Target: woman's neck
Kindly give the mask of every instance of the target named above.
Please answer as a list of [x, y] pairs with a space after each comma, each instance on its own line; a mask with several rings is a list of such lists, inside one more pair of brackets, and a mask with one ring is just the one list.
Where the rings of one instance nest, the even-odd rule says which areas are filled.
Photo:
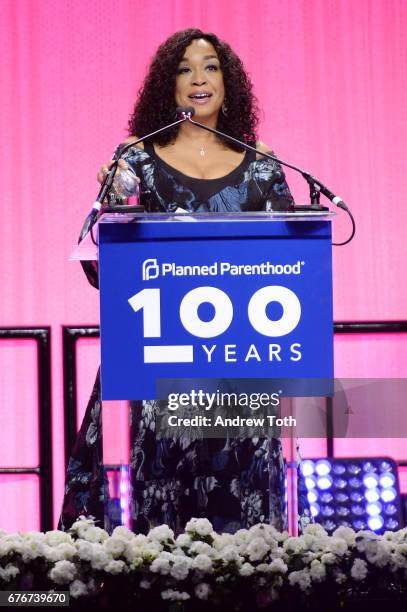
[[[188, 120], [180, 125], [179, 131], [177, 136], [176, 141], [183, 142], [187, 143], [192, 141], [201, 143], [207, 146], [219, 142], [217, 136], [214, 134], [190, 123]], [[212, 128], [216, 128], [216, 122], [211, 121], [211, 122], [202, 120], [202, 124]]]

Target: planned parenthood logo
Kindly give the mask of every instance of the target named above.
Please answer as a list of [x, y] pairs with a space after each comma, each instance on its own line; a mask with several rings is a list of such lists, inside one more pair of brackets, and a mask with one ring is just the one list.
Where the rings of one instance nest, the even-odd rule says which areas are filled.
[[174, 262], [166, 262], [159, 264], [156, 258], [143, 260], [142, 267], [142, 281], [148, 281], [167, 276], [172, 277], [217, 276], [249, 276], [290, 275], [300, 275], [305, 262], [303, 261], [298, 261], [293, 264], [288, 264], [274, 263], [267, 261], [256, 264], [233, 264], [227, 261], [215, 262], [208, 265], [178, 265]]
[[145, 259], [142, 265], [142, 277], [143, 281], [152, 280], [158, 278], [160, 270], [156, 259]]

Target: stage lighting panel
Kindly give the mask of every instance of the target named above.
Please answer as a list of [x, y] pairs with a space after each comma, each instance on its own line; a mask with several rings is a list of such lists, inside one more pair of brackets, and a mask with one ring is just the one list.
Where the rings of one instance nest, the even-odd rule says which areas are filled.
[[403, 527], [401, 500], [397, 474], [397, 465], [392, 459], [385, 457], [378, 458], [320, 459], [308, 459], [303, 462], [302, 468], [308, 493], [308, 498], [315, 521], [320, 523], [329, 532], [342, 525], [351, 527], [356, 530], [369, 529], [381, 534], [386, 530], [396, 530]]

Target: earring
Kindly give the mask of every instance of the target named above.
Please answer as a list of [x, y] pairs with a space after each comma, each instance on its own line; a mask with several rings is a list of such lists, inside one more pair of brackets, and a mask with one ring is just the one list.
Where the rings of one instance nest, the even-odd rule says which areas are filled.
[[224, 101], [221, 108], [222, 114], [226, 117], [228, 113], [227, 105], [226, 105], [225, 101]]

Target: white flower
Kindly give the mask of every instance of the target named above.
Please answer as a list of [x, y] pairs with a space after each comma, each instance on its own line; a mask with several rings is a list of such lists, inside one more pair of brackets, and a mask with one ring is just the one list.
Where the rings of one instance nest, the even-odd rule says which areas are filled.
[[290, 537], [284, 541], [283, 546], [284, 551], [288, 553], [289, 554], [298, 554], [302, 549], [302, 544], [303, 544], [302, 540], [298, 537]]
[[148, 580], [144, 579], [140, 581], [140, 588], [145, 589], [149, 589], [151, 588], [151, 584]]
[[254, 573], [255, 569], [250, 563], [247, 562], [242, 565], [242, 566], [239, 570], [239, 574], [244, 577], [246, 577], [250, 576]]
[[177, 580], [183, 580], [187, 578], [189, 571], [189, 569], [192, 563], [191, 559], [184, 557], [176, 557], [170, 571], [171, 576], [172, 576]]
[[385, 531], [382, 537], [382, 539], [383, 539], [389, 542], [393, 542], [396, 538], [396, 533], [391, 531]]
[[112, 560], [107, 563], [107, 564], [104, 569], [106, 572], [115, 575], [119, 574], [123, 572], [124, 572], [126, 567], [124, 562], [120, 560]]
[[228, 545], [223, 548], [218, 554], [218, 558], [227, 563], [233, 562], [237, 563], [241, 563], [243, 559], [239, 554], [239, 551], [236, 546], [232, 545]]
[[199, 554], [193, 559], [192, 563], [192, 567], [201, 571], [204, 572], [208, 573], [212, 571], [212, 562], [209, 556], [205, 554]]
[[250, 537], [249, 531], [245, 529], [241, 529], [239, 530], [233, 534], [233, 542], [236, 546], [240, 546], [245, 544], [249, 541]]
[[337, 562], [336, 558], [334, 554], [330, 552], [326, 553], [324, 553], [321, 557], [321, 562], [325, 564], [326, 565], [331, 565]]
[[205, 554], [209, 556], [213, 556], [215, 553], [214, 549], [208, 544], [204, 542], [200, 541], [196, 541], [191, 544], [188, 555], [189, 554]]
[[18, 575], [20, 572], [19, 568], [10, 563], [8, 563], [5, 568], [4, 568], [0, 566], [0, 579], [4, 580], [7, 582], [11, 579]]
[[375, 547], [371, 549], [367, 548], [366, 553], [366, 557], [369, 562], [378, 566], [382, 568], [386, 566], [390, 562], [391, 558], [391, 547], [387, 542], [382, 540], [378, 540]]
[[136, 561], [136, 560], [140, 560], [142, 563], [143, 547], [134, 544], [134, 541], [130, 541], [126, 546], [125, 548], [124, 555], [126, 559], [129, 563], [132, 563]]
[[334, 538], [330, 538], [327, 546], [327, 550], [329, 553], [329, 551], [339, 556], [343, 556], [348, 550], [348, 546], [346, 542], [346, 541], [341, 538], [337, 537], [332, 537]]
[[311, 579], [315, 582], [321, 582], [325, 579], [326, 575], [326, 569], [324, 564], [317, 560], [313, 560], [311, 563], [310, 569], [310, 573]]
[[73, 544], [73, 540], [70, 534], [62, 531], [57, 530], [53, 530], [45, 533], [45, 542], [50, 546], [57, 546], [62, 543]]
[[91, 526], [86, 529], [83, 529], [83, 533], [80, 537], [90, 542], [94, 543], [103, 542], [109, 538], [109, 537], [106, 531], [98, 527]]
[[124, 554], [126, 547], [126, 543], [120, 538], [111, 537], [102, 544], [106, 552], [113, 557], [116, 558]]
[[168, 527], [169, 526], [165, 524], [154, 528], [149, 532], [148, 537], [150, 539], [160, 541], [158, 542], [169, 540], [169, 539], [174, 540], [174, 534], [173, 530]]
[[175, 541], [176, 545], [182, 548], [187, 547], [189, 547], [192, 541], [190, 535], [188, 534], [180, 534], [176, 539]]
[[256, 572], [271, 573], [271, 564], [265, 563], [261, 563], [256, 566]]
[[65, 560], [61, 560], [56, 562], [55, 566], [53, 567], [49, 573], [51, 580], [58, 584], [66, 584], [73, 581], [75, 577], [76, 573], [76, 568], [74, 563]]
[[169, 561], [169, 562], [173, 562], [175, 560], [175, 556], [171, 552], [167, 551], [162, 551], [159, 556], [161, 559], [165, 559]]
[[133, 539], [134, 539], [134, 533], [124, 526], [118, 526], [113, 530], [112, 537], [113, 537], [117, 539], [121, 539], [125, 541], [126, 543]]
[[332, 534], [334, 538], [340, 538], [344, 540], [346, 540], [345, 541], [349, 547], [353, 546], [355, 543], [356, 534], [354, 530], [348, 527], [343, 526], [339, 526]]
[[76, 547], [72, 544], [66, 543], [61, 543], [63, 544], [59, 544], [56, 548], [57, 553], [61, 556], [61, 559], [71, 560], [77, 553]]
[[150, 562], [152, 561], [159, 556], [163, 549], [162, 545], [158, 542], [151, 542], [141, 550], [142, 556], [146, 561]]
[[366, 549], [369, 543], [375, 542], [378, 536], [374, 533], [369, 531], [363, 530], [365, 531], [359, 531], [356, 535], [355, 543], [356, 547], [359, 552], [365, 552]]
[[23, 547], [21, 551], [22, 558], [24, 562], [28, 562], [44, 555], [45, 545], [38, 539], [31, 538], [24, 540]]
[[365, 579], [368, 573], [367, 564], [364, 560], [360, 559], [355, 559], [351, 569], [351, 576], [357, 581], [361, 581]]
[[326, 531], [320, 524], [316, 523], [308, 524], [304, 531], [305, 534], [308, 534], [313, 536], [320, 537], [327, 536], [327, 532]]
[[305, 534], [299, 538], [301, 544], [301, 548], [304, 550], [309, 550], [318, 549], [319, 547], [318, 538], [308, 533], [309, 534]]
[[6, 536], [0, 540], [0, 558], [6, 557], [10, 553], [16, 552], [22, 554], [24, 548], [24, 544], [22, 538], [18, 535], [11, 534]]
[[212, 537], [213, 537], [213, 539], [212, 546], [217, 550], [222, 550], [225, 546], [230, 545], [234, 545], [235, 543], [234, 535], [225, 533], [224, 534], [220, 534], [214, 533]]
[[86, 586], [82, 581], [78, 580], [74, 580], [71, 584], [69, 589], [70, 593], [71, 596], [75, 599], [80, 597], [81, 596], [85, 596], [88, 594], [88, 590]]
[[169, 559], [159, 557], [157, 558], [151, 563], [150, 570], [150, 571], [154, 573], [158, 573], [162, 575], [165, 575], [170, 573], [170, 566]]
[[246, 554], [248, 554], [250, 561], [259, 561], [264, 558], [269, 551], [269, 547], [265, 541], [259, 537], [252, 540], [247, 546], [246, 550]]
[[136, 545], [145, 545], [148, 543], [148, 539], [146, 535], [142, 534], [137, 534], [133, 539], [133, 543]]
[[405, 556], [396, 551], [392, 556], [391, 560], [391, 564], [392, 566], [395, 570], [400, 569], [407, 568], [407, 560]]
[[288, 567], [281, 558], [275, 558], [271, 563], [269, 567], [270, 567], [270, 571], [284, 574], [288, 571]]
[[92, 568], [95, 569], [102, 570], [107, 563], [112, 559], [107, 553], [102, 544], [93, 544], [92, 552], [91, 563]]
[[93, 526], [93, 521], [90, 522], [90, 523], [86, 520], [76, 520], [78, 521], [74, 522], [70, 529], [71, 533], [76, 535], [79, 538], [84, 538], [84, 536], [87, 530], [92, 526]]
[[184, 592], [180, 592], [173, 589], [168, 589], [166, 590], [161, 592], [161, 595], [162, 599], [176, 601], [183, 601], [189, 599], [190, 599], [190, 595], [188, 593]]
[[213, 533], [213, 527], [209, 520], [205, 518], [192, 518], [185, 526], [185, 532], [195, 533], [201, 536], [207, 536]]
[[396, 552], [403, 555], [407, 555], [407, 542], [403, 542], [396, 545], [395, 550]]
[[211, 588], [209, 584], [207, 583], [200, 583], [195, 586], [195, 594], [197, 598], [203, 600], [207, 600], [211, 592]]
[[303, 570], [291, 572], [288, 576], [289, 583], [293, 586], [298, 585], [302, 591], [306, 591], [311, 585], [311, 578], [309, 572], [305, 569]]
[[91, 561], [93, 554], [93, 546], [91, 543], [84, 540], [77, 540], [75, 543], [76, 550], [78, 555], [80, 559], [87, 561]]
[[44, 543], [46, 539], [45, 534], [41, 532], [30, 531], [22, 534], [22, 536], [23, 540], [31, 542], [35, 541], [36, 542], [40, 543]]

